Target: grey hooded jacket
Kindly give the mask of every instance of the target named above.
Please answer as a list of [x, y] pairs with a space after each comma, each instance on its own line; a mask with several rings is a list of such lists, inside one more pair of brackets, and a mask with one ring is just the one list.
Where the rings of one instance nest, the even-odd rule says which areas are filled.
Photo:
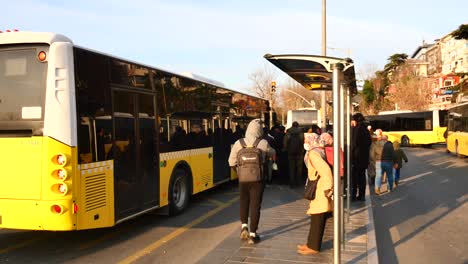
[[[247, 146], [252, 146], [256, 139], [263, 137], [263, 131], [261, 123], [261, 120], [257, 119], [253, 119], [249, 124], [246, 130], [245, 137], [244, 139]], [[271, 158], [276, 154], [275, 150], [271, 147], [265, 139], [263, 139], [258, 143], [257, 147], [262, 150], [263, 158], [263, 162], [265, 162], [267, 158]], [[228, 161], [229, 162], [229, 166], [233, 167], [237, 165], [237, 154], [240, 149], [242, 149], [242, 145], [240, 143], [238, 139], [232, 147]]]

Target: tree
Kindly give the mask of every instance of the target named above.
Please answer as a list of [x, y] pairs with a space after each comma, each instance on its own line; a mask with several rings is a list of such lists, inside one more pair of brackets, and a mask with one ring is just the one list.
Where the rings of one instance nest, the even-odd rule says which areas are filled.
[[277, 73], [276, 73], [274, 68], [268, 64], [264, 63], [263, 68], [256, 69], [253, 73], [249, 75], [249, 79], [252, 81], [252, 85], [250, 89], [253, 93], [262, 98], [269, 100], [270, 98], [270, 93], [271, 85], [272, 81], [275, 81], [277, 77]]
[[374, 102], [376, 96], [375, 95], [374, 87], [372, 81], [370, 80], [365, 80], [363, 87], [363, 91], [362, 92], [364, 101], [369, 104], [373, 102]]
[[400, 66], [396, 74], [397, 77], [391, 85], [396, 89], [388, 96], [389, 100], [397, 109], [419, 111], [428, 109], [432, 99], [432, 90], [427, 84], [425, 77], [417, 76], [413, 70], [410, 65], [405, 64]]
[[468, 24], [461, 24], [458, 29], [452, 32], [452, 36], [456, 39], [459, 40], [463, 39], [468, 40]]

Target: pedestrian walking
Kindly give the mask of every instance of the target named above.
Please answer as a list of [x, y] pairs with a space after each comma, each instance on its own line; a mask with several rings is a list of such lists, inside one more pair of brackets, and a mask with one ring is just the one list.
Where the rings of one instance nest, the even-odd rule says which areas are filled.
[[381, 168], [381, 159], [383, 148], [383, 147], [385, 143], [382, 139], [382, 134], [380, 129], [377, 129], [375, 133], [375, 140], [373, 139], [370, 149], [369, 160], [368, 173], [369, 179], [370, 177], [371, 184], [375, 185], [375, 179], [377, 178], [377, 174], [379, 175], [378, 177], [382, 179], [381, 171], [380, 166]]
[[[297, 252], [302, 255], [309, 255], [316, 254], [320, 251], [326, 222], [327, 214], [333, 210], [333, 204], [331, 198], [333, 194], [333, 175], [329, 165], [324, 158], [325, 154], [325, 141], [321, 136], [317, 138], [317, 134], [313, 133], [307, 135], [305, 141], [307, 144], [309, 150], [307, 154], [308, 179], [313, 181], [318, 179], [315, 196], [315, 198], [310, 201], [307, 213], [310, 217], [310, 226], [306, 244], [297, 246]], [[333, 144], [329, 142], [331, 137], [327, 139], [328, 143]]]
[[303, 149], [304, 141], [304, 135], [302, 131], [299, 127], [299, 123], [295, 121], [292, 123], [292, 127], [288, 129], [288, 130], [284, 138], [283, 147], [286, 152], [287, 150], [289, 169], [289, 184], [291, 188], [295, 188], [302, 180], [303, 157], [304, 153], [304, 147]]
[[[239, 179], [240, 205], [241, 234], [240, 236], [242, 240], [247, 240], [249, 244], [254, 244], [260, 242], [260, 237], [257, 233], [260, 215], [262, 199], [265, 186], [264, 171], [264, 165], [266, 160], [270, 158], [275, 159], [275, 150], [270, 146], [266, 140], [262, 139], [263, 134], [262, 123], [260, 119], [254, 119], [249, 124], [245, 134], [245, 138], [240, 139], [235, 142], [231, 150], [228, 162], [231, 167], [236, 167], [237, 174]], [[249, 213], [250, 215], [250, 230], [248, 223]]]
[[403, 166], [403, 160], [404, 160], [406, 164], [408, 161], [408, 159], [405, 153], [400, 147], [400, 143], [395, 141], [394, 143], [393, 141], [394, 153], [396, 163], [393, 170], [394, 176], [394, 188], [396, 188], [399, 184], [400, 174], [400, 170]]
[[384, 142], [381, 158], [380, 170], [380, 174], [376, 175], [375, 190], [376, 194], [381, 194], [380, 190], [382, 183], [382, 177], [385, 172], [387, 179], [388, 192], [393, 190], [393, 168], [396, 163], [393, 146], [386, 135], [382, 135], [381, 141]]
[[369, 131], [363, 122], [365, 121], [364, 117], [361, 113], [357, 113], [353, 115], [353, 120], [355, 121], [355, 125], [352, 129], [351, 145], [352, 165], [352, 191], [351, 198], [354, 202], [356, 200], [365, 201], [365, 196], [366, 182], [365, 175], [369, 162], [369, 154], [371, 142], [371, 137]]

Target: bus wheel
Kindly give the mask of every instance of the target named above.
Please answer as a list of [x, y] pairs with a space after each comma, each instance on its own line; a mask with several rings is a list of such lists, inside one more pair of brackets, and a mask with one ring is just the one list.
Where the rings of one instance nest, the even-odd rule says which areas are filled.
[[410, 141], [408, 137], [407, 136], [403, 136], [401, 139], [401, 145], [405, 147], [409, 147], [410, 145]]
[[175, 215], [180, 213], [188, 206], [190, 196], [189, 189], [190, 191], [187, 174], [185, 170], [179, 168], [174, 171], [170, 181], [169, 192], [169, 215]]

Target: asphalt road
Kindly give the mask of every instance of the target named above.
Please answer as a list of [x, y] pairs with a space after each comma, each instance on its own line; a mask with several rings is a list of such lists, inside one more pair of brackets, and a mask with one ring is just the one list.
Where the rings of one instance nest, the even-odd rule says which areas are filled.
[[461, 159], [445, 152], [445, 148], [439, 146], [431, 149], [425, 148], [403, 148], [409, 159], [409, 163], [405, 163], [402, 168], [400, 184], [395, 191], [379, 196], [373, 196], [373, 209], [379, 258], [379, 263], [468, 263], [468, 159]]
[[0, 263], [95, 263], [194, 263], [207, 254], [229, 235], [239, 230], [238, 213], [238, 198], [237, 185], [233, 183], [228, 183], [194, 197], [188, 209], [181, 215], [172, 217], [153, 214], [144, 215], [111, 228], [70, 232], [52, 232], [30, 231], [0, 229]]

